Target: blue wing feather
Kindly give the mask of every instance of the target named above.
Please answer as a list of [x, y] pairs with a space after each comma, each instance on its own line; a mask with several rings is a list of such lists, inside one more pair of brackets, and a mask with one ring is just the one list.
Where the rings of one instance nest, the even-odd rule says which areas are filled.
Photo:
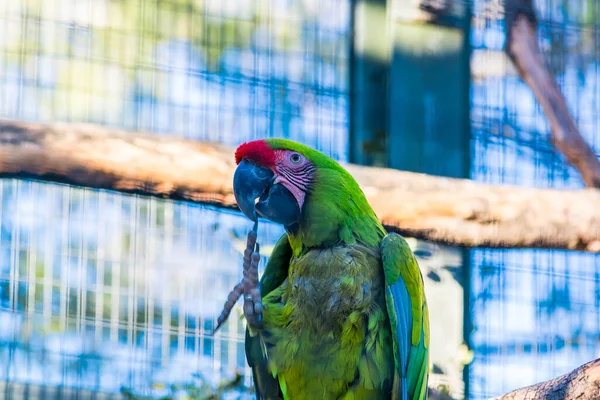
[[[412, 325], [412, 312], [410, 308], [410, 298], [406, 286], [402, 280], [390, 286], [389, 290], [393, 299], [394, 309], [397, 315], [396, 338], [406, 338], [408, 332], [410, 332]], [[400, 355], [400, 363], [402, 383], [401, 388], [401, 400], [408, 400], [407, 370], [410, 351], [410, 345], [409, 340], [398, 340], [398, 348]]]
[[[428, 343], [429, 329], [427, 305], [425, 300], [422, 276], [415, 258], [405, 240], [399, 235], [393, 233], [387, 235], [382, 242], [382, 258], [387, 286], [386, 293], [386, 298], [388, 313], [392, 327], [394, 343], [394, 353], [400, 385], [394, 385], [399, 393], [395, 394], [396, 398], [403, 400], [423, 400], [427, 398], [428, 365]], [[418, 314], [415, 320], [415, 310]]]

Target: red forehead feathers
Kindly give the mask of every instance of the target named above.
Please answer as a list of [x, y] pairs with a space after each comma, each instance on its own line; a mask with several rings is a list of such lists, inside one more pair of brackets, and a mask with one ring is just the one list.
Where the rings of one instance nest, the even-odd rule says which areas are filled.
[[254, 140], [256, 141], [247, 142], [240, 145], [235, 152], [235, 156], [236, 164], [239, 164], [244, 158], [263, 166], [272, 166], [275, 162], [275, 153], [271, 147], [263, 140]]

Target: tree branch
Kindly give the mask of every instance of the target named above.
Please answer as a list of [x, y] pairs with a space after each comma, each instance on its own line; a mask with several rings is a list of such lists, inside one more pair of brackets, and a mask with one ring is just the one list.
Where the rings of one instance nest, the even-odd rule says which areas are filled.
[[[570, 372], [554, 379], [519, 389], [489, 400], [596, 400], [600, 398], [600, 359], [597, 359], [581, 366]], [[442, 392], [430, 387], [428, 390], [428, 396], [429, 400], [453, 400], [451, 396], [446, 393]]]
[[600, 398], [600, 358], [578, 368], [571, 372], [549, 381], [523, 388], [498, 397], [491, 400], [596, 400]]
[[[467, 180], [445, 178], [393, 170], [350, 165], [346, 168], [355, 176], [376, 212], [388, 229], [413, 237], [462, 246], [518, 248], [529, 247], [568, 249], [600, 252], [600, 191], [592, 189], [565, 191], [487, 185]], [[236, 208], [232, 188], [232, 179], [235, 167], [232, 149], [220, 145], [198, 142], [175, 137], [123, 131], [92, 125], [58, 124], [49, 125], [0, 121], [0, 177], [29, 178], [129, 193], [202, 203], [228, 208]]]
[[520, 76], [532, 90], [550, 122], [552, 134], [551, 140], [553, 145], [566, 157], [567, 161], [579, 171], [586, 186], [600, 188], [600, 162], [592, 149], [582, 136], [570, 112], [563, 96], [544, 60], [543, 56], [538, 45], [536, 34], [537, 20], [533, 7], [532, 0], [506, 0], [505, 7], [507, 37], [506, 52], [516, 66]]

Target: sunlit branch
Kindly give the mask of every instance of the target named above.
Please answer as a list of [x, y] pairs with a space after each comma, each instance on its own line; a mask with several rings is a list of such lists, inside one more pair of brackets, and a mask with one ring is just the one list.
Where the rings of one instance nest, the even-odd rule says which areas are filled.
[[[355, 176], [376, 212], [388, 229], [398, 231], [408, 236], [456, 245], [475, 247], [521, 248], [528, 247], [581, 250], [600, 252], [600, 191], [593, 189], [563, 191], [489, 185], [468, 180], [445, 178], [394, 170], [348, 165], [348, 170]], [[221, 145], [194, 141], [176, 137], [124, 131], [93, 125], [61, 124], [48, 125], [6, 121], [0, 121], [0, 177], [27, 178], [157, 197], [194, 202], [235, 209], [236, 205], [232, 190], [232, 179], [234, 170], [233, 149]]]

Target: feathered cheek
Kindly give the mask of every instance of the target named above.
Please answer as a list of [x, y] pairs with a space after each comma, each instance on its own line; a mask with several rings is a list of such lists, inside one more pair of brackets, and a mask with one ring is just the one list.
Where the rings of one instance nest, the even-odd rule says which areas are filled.
[[290, 191], [296, 200], [298, 204], [300, 210], [302, 210], [303, 205], [305, 198], [305, 191], [300, 188], [292, 183], [283, 176], [279, 175], [274, 181], [274, 184], [279, 184], [283, 185], [286, 189]]

